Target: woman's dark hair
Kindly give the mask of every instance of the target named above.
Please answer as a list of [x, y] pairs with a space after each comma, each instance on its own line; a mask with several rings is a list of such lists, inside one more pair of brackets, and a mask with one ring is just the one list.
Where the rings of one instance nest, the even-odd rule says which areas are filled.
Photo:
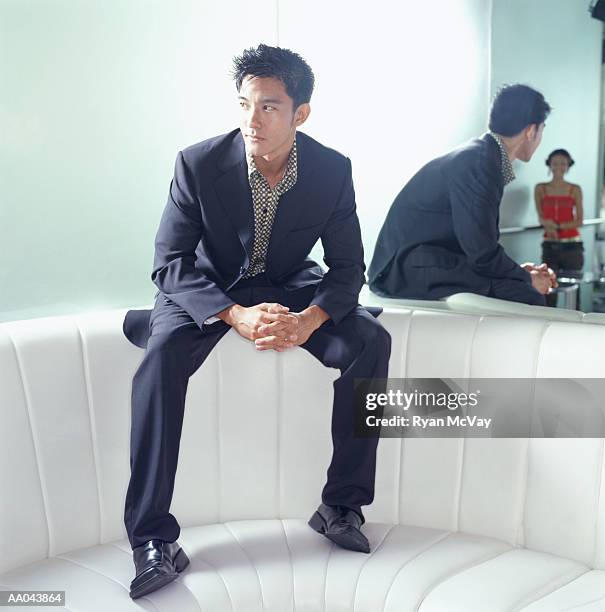
[[496, 134], [508, 137], [518, 134], [526, 127], [533, 124], [539, 125], [543, 123], [552, 109], [541, 93], [526, 85], [518, 84], [502, 86], [496, 94], [491, 107], [489, 121], [489, 129]]
[[264, 77], [274, 77], [283, 82], [287, 93], [292, 99], [295, 110], [301, 103], [309, 103], [314, 86], [314, 75], [310, 67], [302, 57], [296, 53], [287, 49], [260, 44], [257, 48], [246, 49], [241, 55], [234, 58], [232, 75], [235, 81], [238, 93], [245, 76]]
[[548, 156], [546, 160], [546, 165], [550, 167], [550, 164], [553, 157], [558, 155], [566, 157], [568, 161], [569, 168], [575, 164], [575, 162], [568, 151], [565, 149], [554, 149]]

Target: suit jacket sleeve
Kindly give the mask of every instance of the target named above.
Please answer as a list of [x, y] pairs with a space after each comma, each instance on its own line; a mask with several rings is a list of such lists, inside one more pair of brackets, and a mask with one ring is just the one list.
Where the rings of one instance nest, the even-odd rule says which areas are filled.
[[160, 291], [186, 311], [201, 329], [205, 320], [221, 311], [234, 303], [218, 286], [201, 271], [195, 267], [195, 252], [203, 234], [203, 224], [200, 205], [196, 197], [195, 181], [184, 160], [182, 152], [178, 153], [175, 165], [174, 177], [171, 182], [168, 199], [161, 218], [155, 241], [154, 267], [151, 278]]
[[474, 166], [455, 169], [450, 179], [450, 198], [452, 210], [452, 220], [455, 234], [468, 259], [469, 265], [481, 276], [492, 278], [510, 278], [531, 284], [531, 278], [528, 272], [508, 256], [499, 242], [498, 213], [500, 203], [496, 189], [489, 182], [489, 175], [479, 165], [478, 160]]
[[347, 157], [344, 181], [337, 204], [329, 218], [321, 236], [324, 253], [324, 261], [329, 268], [317, 288], [310, 305], [316, 304], [325, 310], [335, 324], [339, 323], [358, 303], [359, 293], [365, 281], [365, 269], [363, 248], [359, 221], [357, 215], [350, 160]]

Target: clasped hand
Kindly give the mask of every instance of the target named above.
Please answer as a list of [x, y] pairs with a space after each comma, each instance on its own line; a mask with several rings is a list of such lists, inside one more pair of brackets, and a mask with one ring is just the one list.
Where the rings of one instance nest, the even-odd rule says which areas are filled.
[[530, 273], [531, 277], [532, 286], [542, 294], [545, 295], [551, 292], [551, 290], [558, 287], [557, 277], [553, 270], [544, 263], [537, 265], [528, 261], [520, 266]]
[[287, 349], [304, 343], [321, 323], [310, 308], [298, 313], [290, 312], [289, 308], [278, 303], [262, 303], [251, 307], [244, 307], [236, 304], [224, 310], [218, 315], [229, 324], [243, 337], [254, 342], [257, 350], [267, 350], [271, 349], [281, 352]]

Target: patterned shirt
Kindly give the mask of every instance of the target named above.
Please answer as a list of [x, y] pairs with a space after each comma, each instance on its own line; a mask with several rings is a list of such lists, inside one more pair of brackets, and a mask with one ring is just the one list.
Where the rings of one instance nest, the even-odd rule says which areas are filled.
[[272, 188], [266, 179], [256, 167], [253, 157], [247, 155], [248, 171], [248, 177], [252, 192], [254, 216], [254, 240], [251, 263], [243, 278], [248, 278], [265, 271], [266, 267], [266, 257], [273, 224], [280, 197], [295, 185], [297, 178], [297, 148], [295, 139], [288, 158], [286, 169], [283, 176], [276, 186]]
[[516, 178], [512, 165], [505, 147], [500, 137], [496, 134], [490, 131], [489, 134], [493, 137], [497, 144], [500, 151], [501, 162], [503, 181], [505, 186], [511, 182]]

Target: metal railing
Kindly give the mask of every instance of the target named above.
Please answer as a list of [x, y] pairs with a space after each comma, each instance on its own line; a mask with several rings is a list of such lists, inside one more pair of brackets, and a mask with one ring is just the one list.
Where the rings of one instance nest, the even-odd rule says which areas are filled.
[[[521, 226], [514, 226], [510, 227], [500, 228], [500, 234], [510, 234], [533, 230], [544, 230], [543, 226], [538, 224], [533, 225]], [[581, 227], [601, 224], [605, 224], [605, 218], [594, 218], [592, 219], [588, 219], [584, 221]]]

